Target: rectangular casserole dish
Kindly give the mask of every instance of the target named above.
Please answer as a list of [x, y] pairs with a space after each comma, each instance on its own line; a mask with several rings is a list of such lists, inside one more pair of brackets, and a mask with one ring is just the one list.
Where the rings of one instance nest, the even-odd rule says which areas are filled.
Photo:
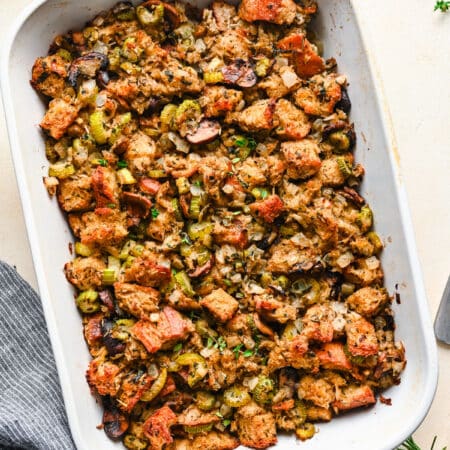
[[[386, 391], [384, 395], [393, 399], [390, 407], [378, 402], [375, 407], [337, 417], [331, 423], [318, 425], [320, 432], [311, 440], [301, 444], [305, 450], [331, 448], [350, 450], [363, 448], [369, 450], [393, 449], [418, 427], [430, 407], [437, 383], [437, 355], [406, 200], [394, 154], [390, 149], [391, 138], [384, 123], [381, 93], [377, 89], [366, 47], [362, 39], [351, 0], [319, 0], [320, 11], [314, 27], [323, 42], [327, 57], [336, 56], [339, 72], [347, 75], [350, 83], [349, 94], [353, 104], [351, 118], [354, 122], [358, 141], [355, 154], [356, 161], [362, 163], [367, 171], [361, 191], [374, 211], [376, 228], [386, 245], [382, 255], [386, 286], [391, 294], [397, 288], [403, 302], [394, 306], [397, 324], [397, 338], [405, 343], [408, 364], [403, 374], [401, 384]], [[63, 274], [64, 263], [72, 258], [68, 247], [73, 238], [62, 214], [48, 195], [41, 180], [47, 173], [48, 162], [45, 157], [43, 137], [38, 125], [46, 107], [29, 85], [30, 71], [36, 57], [46, 54], [50, 42], [55, 35], [81, 26], [98, 12], [112, 6], [112, 0], [79, 0], [75, 1], [35, 0], [19, 17], [6, 42], [1, 63], [2, 89], [12, 152], [41, 297], [57, 365], [72, 434], [79, 450], [106, 450], [122, 446], [109, 440], [103, 432], [95, 428], [101, 421], [102, 410], [90, 393], [84, 375], [90, 358], [82, 333], [81, 321], [73, 300], [73, 291]], [[281, 436], [276, 449], [289, 450], [295, 445], [295, 437]], [[200, 0], [196, 3], [202, 7], [205, 3]]]

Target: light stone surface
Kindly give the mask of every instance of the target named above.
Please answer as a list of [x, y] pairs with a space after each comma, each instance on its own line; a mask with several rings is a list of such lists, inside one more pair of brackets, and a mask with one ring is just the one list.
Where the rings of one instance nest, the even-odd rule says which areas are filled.
[[[370, 53], [376, 63], [377, 75], [381, 81], [388, 105], [391, 124], [395, 134], [403, 182], [406, 187], [431, 314], [434, 319], [450, 270], [450, 79], [450, 59], [448, 55], [450, 44], [450, 13], [433, 12], [434, 1], [412, 0], [367, 0], [355, 2], [363, 34], [369, 45]], [[0, 106], [0, 202], [2, 209], [0, 216], [0, 258], [17, 267], [18, 271], [33, 287], [37, 286], [12, 164], [2, 107]], [[440, 376], [436, 396], [427, 417], [414, 435], [416, 441], [423, 449], [430, 448], [433, 437], [438, 436], [436, 450], [450, 444], [450, 391], [448, 384], [450, 377], [450, 346], [438, 345]], [[10, 24], [22, 8], [29, 4], [31, 0], [0, 0], [0, 43], [3, 43]]]

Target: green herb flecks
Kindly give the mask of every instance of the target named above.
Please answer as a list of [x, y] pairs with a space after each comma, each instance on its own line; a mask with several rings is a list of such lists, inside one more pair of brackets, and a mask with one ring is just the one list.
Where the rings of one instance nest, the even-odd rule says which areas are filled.
[[434, 7], [434, 11], [440, 10], [442, 12], [447, 12], [450, 8], [450, 1], [445, 1], [437, 0]]

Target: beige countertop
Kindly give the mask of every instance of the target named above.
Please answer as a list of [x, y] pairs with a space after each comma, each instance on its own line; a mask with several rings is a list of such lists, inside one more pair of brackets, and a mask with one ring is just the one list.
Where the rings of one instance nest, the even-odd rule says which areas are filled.
[[[361, 21], [363, 35], [369, 39], [371, 52], [389, 105], [392, 126], [395, 133], [403, 182], [406, 187], [431, 315], [434, 319], [450, 270], [450, 90], [450, 59], [448, 55], [450, 44], [450, 13], [433, 12], [434, 0], [367, 0], [354, 2]], [[0, 258], [16, 267], [18, 271], [33, 287], [37, 286], [10, 155], [2, 107], [0, 107], [0, 202], [2, 209], [0, 216]], [[429, 449], [434, 435], [438, 436], [436, 450], [450, 444], [450, 346], [438, 345], [440, 374], [436, 396], [427, 417], [414, 435], [422, 450]], [[0, 0], [0, 43], [6, 34], [9, 26], [18, 13], [31, 0]]]

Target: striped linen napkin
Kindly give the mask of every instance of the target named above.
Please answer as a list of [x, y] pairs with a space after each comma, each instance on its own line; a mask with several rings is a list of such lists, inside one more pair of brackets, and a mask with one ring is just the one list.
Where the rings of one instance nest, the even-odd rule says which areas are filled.
[[14, 449], [33, 450], [71, 450], [76, 448], [71, 438], [51, 347], [39, 297], [33, 290], [17, 273], [14, 269], [0, 261], [0, 434], [0, 450]]

